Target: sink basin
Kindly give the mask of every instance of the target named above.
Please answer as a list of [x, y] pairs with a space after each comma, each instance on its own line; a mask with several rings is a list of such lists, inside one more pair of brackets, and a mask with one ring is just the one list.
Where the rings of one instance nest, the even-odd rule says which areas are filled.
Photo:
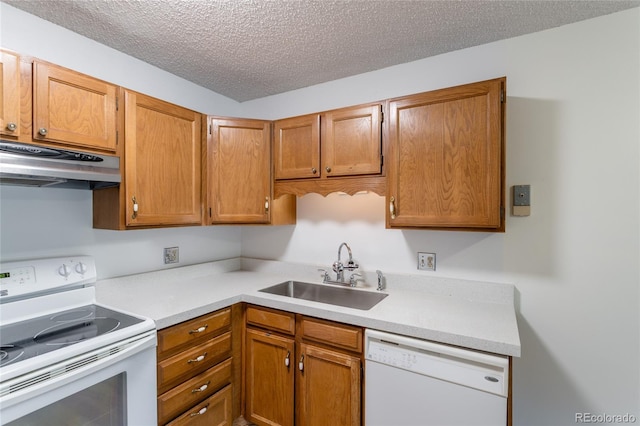
[[276, 285], [259, 290], [261, 292], [317, 302], [363, 310], [369, 310], [389, 295], [388, 294], [363, 291], [342, 287], [335, 287], [296, 281], [287, 281]]

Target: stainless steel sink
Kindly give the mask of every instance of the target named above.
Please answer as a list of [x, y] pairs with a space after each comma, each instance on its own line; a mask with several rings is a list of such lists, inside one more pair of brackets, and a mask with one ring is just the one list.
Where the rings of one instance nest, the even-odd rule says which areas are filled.
[[369, 310], [389, 295], [388, 294], [363, 291], [342, 287], [335, 287], [296, 281], [287, 281], [276, 285], [259, 290], [261, 292], [317, 302], [363, 310]]

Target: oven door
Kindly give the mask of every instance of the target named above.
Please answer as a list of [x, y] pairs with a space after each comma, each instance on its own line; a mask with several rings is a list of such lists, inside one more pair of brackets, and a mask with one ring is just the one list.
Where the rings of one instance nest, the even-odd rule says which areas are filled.
[[157, 425], [156, 390], [156, 335], [153, 331], [90, 352], [58, 364], [17, 378], [1, 384], [0, 417], [4, 426], [43, 424], [140, 425]]

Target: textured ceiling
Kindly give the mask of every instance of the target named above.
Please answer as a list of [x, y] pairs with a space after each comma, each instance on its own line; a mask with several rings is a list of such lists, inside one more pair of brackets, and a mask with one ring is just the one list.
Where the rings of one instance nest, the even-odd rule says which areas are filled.
[[123, 52], [237, 101], [245, 101], [416, 60], [447, 52], [546, 29], [639, 6], [640, 0], [570, 1], [538, 0], [478, 0], [237, 0], [1, 0], [6, 3]]

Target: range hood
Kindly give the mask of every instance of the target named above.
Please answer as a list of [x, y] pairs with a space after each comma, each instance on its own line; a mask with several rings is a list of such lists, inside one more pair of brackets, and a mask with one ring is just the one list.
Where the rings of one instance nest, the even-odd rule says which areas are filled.
[[100, 155], [20, 143], [0, 139], [0, 184], [39, 187], [54, 186], [58, 187], [84, 189], [97, 189], [120, 185], [121, 180], [119, 158], [114, 156]]

